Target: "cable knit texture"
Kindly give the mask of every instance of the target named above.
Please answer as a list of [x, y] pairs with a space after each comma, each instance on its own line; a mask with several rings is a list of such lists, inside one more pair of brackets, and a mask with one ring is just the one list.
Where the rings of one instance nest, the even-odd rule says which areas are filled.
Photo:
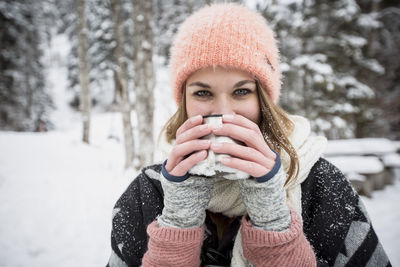
[[202, 68], [214, 66], [222, 66], [244, 70], [254, 75], [262, 84], [273, 101], [278, 102], [281, 86], [281, 73], [279, 69], [279, 53], [273, 31], [269, 27], [265, 19], [259, 14], [241, 5], [231, 3], [229, 4], [215, 4], [202, 8], [190, 16], [180, 27], [171, 47], [171, 53], [170, 66], [172, 86], [176, 103], [180, 103], [184, 81], [194, 72]]
[[183, 228], [163, 227], [159, 227], [158, 223], [155, 221], [147, 227], [147, 232], [150, 237], [148, 245], [148, 249], [143, 258], [142, 262], [142, 266], [164, 267], [168, 266], [181, 267], [200, 266], [200, 261], [201, 245], [202, 245], [204, 234], [204, 227], [181, 229]]

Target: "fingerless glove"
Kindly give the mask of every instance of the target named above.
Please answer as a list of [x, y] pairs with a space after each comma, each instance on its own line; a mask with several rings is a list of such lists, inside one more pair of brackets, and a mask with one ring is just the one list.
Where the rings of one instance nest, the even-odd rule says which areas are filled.
[[162, 168], [161, 183], [164, 193], [164, 208], [161, 215], [158, 219], [159, 226], [165, 226], [183, 228], [188, 228], [199, 227], [204, 223], [205, 217], [205, 211], [211, 198], [213, 187], [213, 179], [197, 176], [192, 176], [188, 174], [180, 177], [170, 175], [165, 168], [165, 161]]
[[[247, 210], [251, 222], [254, 227], [265, 230], [282, 232], [288, 229], [290, 225], [290, 211], [286, 203], [286, 193], [284, 189], [284, 183], [286, 179], [286, 174], [280, 163], [279, 155], [277, 155], [276, 165], [271, 172], [262, 177], [256, 178], [251, 178], [238, 181], [242, 198]], [[276, 172], [275, 174], [271, 173], [272, 171]]]

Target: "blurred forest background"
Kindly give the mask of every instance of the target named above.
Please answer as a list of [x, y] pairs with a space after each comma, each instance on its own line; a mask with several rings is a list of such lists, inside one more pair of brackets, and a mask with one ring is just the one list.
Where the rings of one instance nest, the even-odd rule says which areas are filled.
[[[159, 70], [168, 66], [169, 47], [180, 23], [191, 13], [202, 6], [219, 1], [203, 0], [45, 0], [37, 1], [15, 0], [0, 0], [0, 131], [52, 131], [54, 123], [50, 116], [56, 107], [53, 99], [52, 86], [46, 83], [43, 58], [54, 36], [64, 34], [68, 36], [71, 48], [68, 58], [68, 86], [72, 97], [66, 100], [73, 109], [82, 113], [83, 132], [82, 139], [89, 144], [91, 109], [118, 112], [122, 114], [124, 136], [126, 167], [134, 163], [137, 168], [151, 162], [153, 156], [149, 153], [154, 143], [153, 127], [155, 75]], [[305, 116], [310, 119], [314, 131], [331, 139], [374, 137], [384, 137], [395, 140], [400, 138], [400, 2], [395, 0], [253, 0], [240, 2], [259, 11], [268, 21], [277, 34], [282, 58], [281, 68], [284, 76], [281, 104], [288, 112]]]

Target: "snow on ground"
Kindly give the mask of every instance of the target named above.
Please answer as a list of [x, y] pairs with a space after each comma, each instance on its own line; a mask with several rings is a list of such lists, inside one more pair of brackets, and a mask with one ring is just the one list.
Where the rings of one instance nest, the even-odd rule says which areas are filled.
[[45, 59], [47, 67], [47, 83], [53, 95], [56, 108], [51, 117], [56, 130], [46, 133], [28, 133], [0, 132], [0, 266], [5, 267], [35, 266], [40, 267], [105, 266], [111, 251], [110, 244], [111, 219], [112, 209], [115, 202], [136, 174], [133, 170], [124, 171], [124, 153], [122, 143], [122, 119], [118, 113], [94, 114], [92, 118], [90, 138], [90, 145], [81, 142], [81, 128], [80, 115], [70, 109], [68, 105], [71, 95], [67, 88], [67, 75], [66, 58], [69, 48], [66, 38], [61, 35], [53, 39], [53, 44]]
[[[29, 266], [45, 267], [60, 266], [104, 266], [110, 253], [111, 213], [114, 203], [135, 175], [132, 171], [123, 171], [123, 153], [121, 145], [112, 139], [104, 139], [100, 142], [101, 137], [93, 138], [93, 144], [87, 145], [81, 142], [79, 132], [53, 132], [38, 134], [3, 132], [0, 135], [0, 216], [0, 266], [6, 267]], [[111, 121], [112, 114], [107, 114], [94, 119], [93, 124]]]

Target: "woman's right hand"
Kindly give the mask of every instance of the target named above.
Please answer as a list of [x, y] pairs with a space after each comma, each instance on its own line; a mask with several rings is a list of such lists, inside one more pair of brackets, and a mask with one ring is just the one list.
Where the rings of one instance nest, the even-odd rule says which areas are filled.
[[[201, 114], [187, 119], [179, 128], [176, 133], [176, 141], [165, 166], [166, 171], [171, 175], [176, 176], [183, 176], [196, 164], [206, 158], [208, 154], [207, 150], [210, 148], [211, 142], [210, 140], [203, 140], [198, 139], [211, 133], [212, 129], [206, 124], [202, 124], [203, 120]], [[191, 156], [186, 157], [187, 155]]]
[[182, 125], [177, 131], [176, 136], [176, 142], [165, 164], [162, 168], [162, 174], [161, 183], [164, 193], [164, 207], [161, 215], [158, 219], [158, 225], [182, 228], [200, 227], [204, 222], [206, 214], [205, 211], [211, 198], [213, 187], [213, 180], [205, 177], [193, 177], [188, 174], [189, 169], [199, 162], [206, 158], [211, 144], [210, 140], [204, 140], [198, 139], [212, 132], [209, 126], [202, 124], [202, 116], [198, 115], [187, 120]]

